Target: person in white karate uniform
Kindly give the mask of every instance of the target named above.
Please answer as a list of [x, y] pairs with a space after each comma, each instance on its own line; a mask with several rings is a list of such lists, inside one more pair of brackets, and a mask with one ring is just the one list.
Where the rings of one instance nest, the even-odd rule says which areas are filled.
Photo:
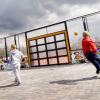
[[17, 49], [15, 44], [12, 44], [11, 46], [11, 50], [9, 54], [10, 59], [12, 67], [13, 72], [15, 76], [15, 81], [16, 85], [20, 85], [21, 84], [21, 80], [19, 72], [20, 72], [20, 66], [22, 65], [20, 65], [22, 58], [24, 58], [23, 54], [18, 50]]

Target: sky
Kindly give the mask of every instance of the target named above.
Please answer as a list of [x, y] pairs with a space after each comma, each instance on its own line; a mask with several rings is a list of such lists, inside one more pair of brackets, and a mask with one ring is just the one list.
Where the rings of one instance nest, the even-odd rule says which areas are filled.
[[14, 34], [22, 32], [36, 28], [51, 24], [62, 21], [68, 19], [76, 17], [87, 14], [95, 12], [100, 10], [100, 0], [0, 0], [0, 37], [2, 37], [9, 34]]

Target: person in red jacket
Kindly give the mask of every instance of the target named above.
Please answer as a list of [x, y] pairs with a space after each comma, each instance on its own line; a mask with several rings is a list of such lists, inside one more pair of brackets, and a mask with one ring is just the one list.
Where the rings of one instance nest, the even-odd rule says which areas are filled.
[[82, 49], [85, 56], [96, 68], [97, 70], [96, 69], [96, 74], [99, 74], [100, 70], [100, 59], [97, 54], [97, 49], [96, 45], [94, 41], [90, 36], [89, 32], [85, 31], [83, 33], [82, 45]]

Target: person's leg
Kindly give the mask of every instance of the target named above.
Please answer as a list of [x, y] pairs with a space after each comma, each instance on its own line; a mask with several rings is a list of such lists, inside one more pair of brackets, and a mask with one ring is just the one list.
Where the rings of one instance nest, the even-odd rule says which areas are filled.
[[99, 67], [100, 70], [100, 59], [97, 54], [92, 53], [92, 58], [90, 58], [94, 61], [91, 62], [93, 62], [95, 66]]
[[13, 71], [15, 76], [15, 80], [19, 85], [21, 83], [21, 79], [19, 74], [18, 65], [15, 65], [13, 69]]
[[1, 67], [0, 65], [2, 71], [3, 67], [1, 64]]
[[18, 64], [17, 67], [18, 65], [18, 70], [20, 73], [20, 66], [22, 65]]
[[100, 70], [100, 66], [97, 60], [91, 60], [91, 63], [95, 66], [97, 70]]
[[96, 59], [98, 62], [100, 66], [100, 57], [96, 54], [95, 60]]
[[100, 65], [98, 61], [97, 60], [97, 55], [90, 52], [90, 53], [87, 54], [86, 57], [96, 68], [97, 69], [96, 73], [99, 74], [100, 69]]
[[15, 78], [14, 82], [17, 82], [17, 79]]
[[3, 65], [1, 65], [1, 70], [4, 70]]

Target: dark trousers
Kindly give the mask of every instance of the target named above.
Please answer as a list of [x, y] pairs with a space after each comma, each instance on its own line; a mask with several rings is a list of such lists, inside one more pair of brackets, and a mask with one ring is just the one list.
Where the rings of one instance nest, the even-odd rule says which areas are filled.
[[100, 70], [100, 59], [97, 54], [90, 52], [89, 52], [85, 55], [88, 60], [95, 66], [97, 70]]

